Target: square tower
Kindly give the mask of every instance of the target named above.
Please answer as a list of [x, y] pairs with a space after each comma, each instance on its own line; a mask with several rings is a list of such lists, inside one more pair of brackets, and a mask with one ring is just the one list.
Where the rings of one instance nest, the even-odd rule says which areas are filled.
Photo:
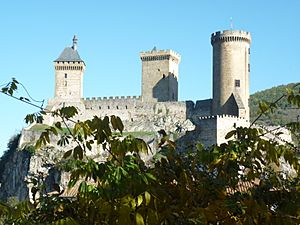
[[77, 51], [77, 39], [74, 35], [73, 42], [73, 47], [66, 47], [60, 55], [54, 62], [55, 70], [55, 99], [60, 99], [60, 101], [77, 102], [82, 98], [83, 94], [83, 76], [85, 69], [85, 63], [80, 57]]
[[143, 52], [140, 53], [140, 57], [142, 61], [142, 102], [155, 102], [178, 101], [178, 67], [180, 62], [181, 56], [177, 53], [171, 50], [159, 50], [158, 52], [154, 46], [153, 51]]

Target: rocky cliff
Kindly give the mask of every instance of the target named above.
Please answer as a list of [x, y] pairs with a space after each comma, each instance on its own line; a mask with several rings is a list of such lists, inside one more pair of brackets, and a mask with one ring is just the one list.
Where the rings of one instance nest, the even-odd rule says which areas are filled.
[[[23, 200], [31, 197], [31, 189], [33, 184], [29, 182], [33, 179], [43, 179], [46, 183], [48, 193], [54, 190], [53, 186], [55, 183], [59, 184], [61, 188], [65, 189], [69, 178], [68, 174], [60, 171], [60, 169], [56, 166], [63, 156], [64, 152], [73, 147], [69, 144], [68, 148], [63, 148], [57, 144], [58, 138], [54, 136], [51, 137], [51, 144], [35, 152], [33, 147], [32, 147], [46, 125], [43, 125], [36, 124], [23, 130], [21, 134], [16, 138], [15, 143], [9, 151], [9, 156], [0, 162], [3, 168], [0, 174], [1, 179], [0, 194], [0, 200], [6, 201], [10, 198], [14, 198], [17, 200]], [[165, 130], [170, 134], [171, 138], [176, 139], [184, 135], [188, 131], [193, 130], [195, 127], [191, 121], [187, 120], [183, 121], [174, 119], [177, 117], [165, 116], [157, 116], [150, 119], [148, 118], [141, 118], [137, 121], [131, 122], [125, 121], [125, 127], [127, 127], [124, 133], [126, 135], [132, 135], [136, 137], [142, 138], [149, 146], [153, 155], [156, 151], [159, 140], [159, 136], [157, 132], [161, 129]], [[86, 153], [91, 157], [95, 158], [98, 160], [103, 160], [107, 157], [107, 153], [98, 148], [100, 147], [94, 146], [92, 151]], [[151, 158], [151, 154], [149, 155], [143, 155], [144, 161], [149, 161]]]

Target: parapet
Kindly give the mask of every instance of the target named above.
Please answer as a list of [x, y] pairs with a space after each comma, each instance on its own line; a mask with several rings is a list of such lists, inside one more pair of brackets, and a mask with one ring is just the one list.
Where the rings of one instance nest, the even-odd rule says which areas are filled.
[[248, 122], [245, 117], [239, 117], [232, 115], [223, 114], [219, 115], [215, 115], [207, 116], [203, 116], [199, 117], [200, 120], [215, 119], [222, 118], [226, 118], [238, 120], [245, 120], [243, 121]]
[[141, 100], [141, 96], [112, 96], [108, 97], [92, 97], [82, 98], [82, 100], [87, 101], [100, 101], [115, 100], [129, 100], [127, 99], [131, 100], [133, 99], [137, 100]]
[[222, 31], [219, 31], [211, 34], [211, 44], [213, 45], [218, 42], [248, 42], [250, 45], [251, 41], [251, 36], [250, 32], [248, 32], [240, 30], [226, 30]]
[[142, 61], [146, 61], [163, 60], [169, 60], [171, 56], [179, 61], [180, 61], [181, 57], [178, 53], [170, 49], [166, 50], [156, 50], [154, 47], [154, 49], [150, 51], [140, 52], [140, 57]]

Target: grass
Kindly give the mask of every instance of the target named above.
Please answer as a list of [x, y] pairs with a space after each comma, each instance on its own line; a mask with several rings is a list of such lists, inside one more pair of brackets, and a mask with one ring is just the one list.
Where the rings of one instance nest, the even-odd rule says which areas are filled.
[[34, 125], [28, 130], [33, 131], [42, 131], [46, 129], [46, 128], [50, 126], [43, 124], [36, 124]]
[[[152, 131], [135, 131], [131, 132], [123, 132], [123, 135], [131, 135], [135, 137], [147, 136], [154, 135], [155, 135], [156, 132]], [[42, 124], [37, 124], [33, 125], [30, 129], [30, 131], [42, 131], [49, 127], [48, 125]], [[67, 128], [62, 128], [62, 133], [64, 133], [68, 132]]]
[[152, 131], [134, 131], [132, 132], [123, 132], [123, 135], [131, 135], [135, 137], [146, 136], [155, 135], [156, 132]]
[[[34, 125], [28, 130], [33, 131], [43, 131], [50, 126], [46, 125], [47, 124], [36, 124]], [[67, 133], [69, 132], [67, 128], [63, 127], [62, 129], [63, 130], [58, 133]], [[72, 131], [72, 128], [69, 129]]]

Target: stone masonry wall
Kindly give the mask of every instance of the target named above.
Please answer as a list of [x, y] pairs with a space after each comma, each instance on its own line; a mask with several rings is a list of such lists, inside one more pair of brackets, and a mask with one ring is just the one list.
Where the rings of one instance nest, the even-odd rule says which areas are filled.
[[[249, 92], [250, 57], [250, 50], [251, 36], [249, 32], [230, 30], [225, 30], [227, 31], [213, 33], [211, 37], [211, 43], [213, 47], [213, 114], [229, 114], [234, 115], [232, 110], [234, 107], [229, 100], [232, 94], [235, 93], [239, 95], [243, 104], [246, 109], [246, 118], [249, 119], [249, 110], [248, 106]], [[242, 116], [240, 115], [235, 115], [236, 116]]]
[[199, 119], [198, 123], [200, 131], [199, 138], [205, 146], [206, 145], [219, 144], [227, 142], [225, 138], [226, 134], [232, 130], [236, 127], [241, 127], [239, 126], [245, 127], [250, 125], [248, 120], [241, 118], [229, 115], [218, 115], [214, 116], [209, 116], [199, 117]]
[[80, 100], [80, 99], [83, 95], [83, 75], [85, 68], [84, 63], [82, 62], [56, 62], [55, 65], [55, 97], [64, 99], [73, 100]]
[[142, 102], [153, 102], [178, 101], [178, 67], [180, 60], [180, 55], [175, 52], [171, 50], [162, 50], [158, 51], [156, 49], [146, 52], [141, 52], [140, 55], [142, 62]]

